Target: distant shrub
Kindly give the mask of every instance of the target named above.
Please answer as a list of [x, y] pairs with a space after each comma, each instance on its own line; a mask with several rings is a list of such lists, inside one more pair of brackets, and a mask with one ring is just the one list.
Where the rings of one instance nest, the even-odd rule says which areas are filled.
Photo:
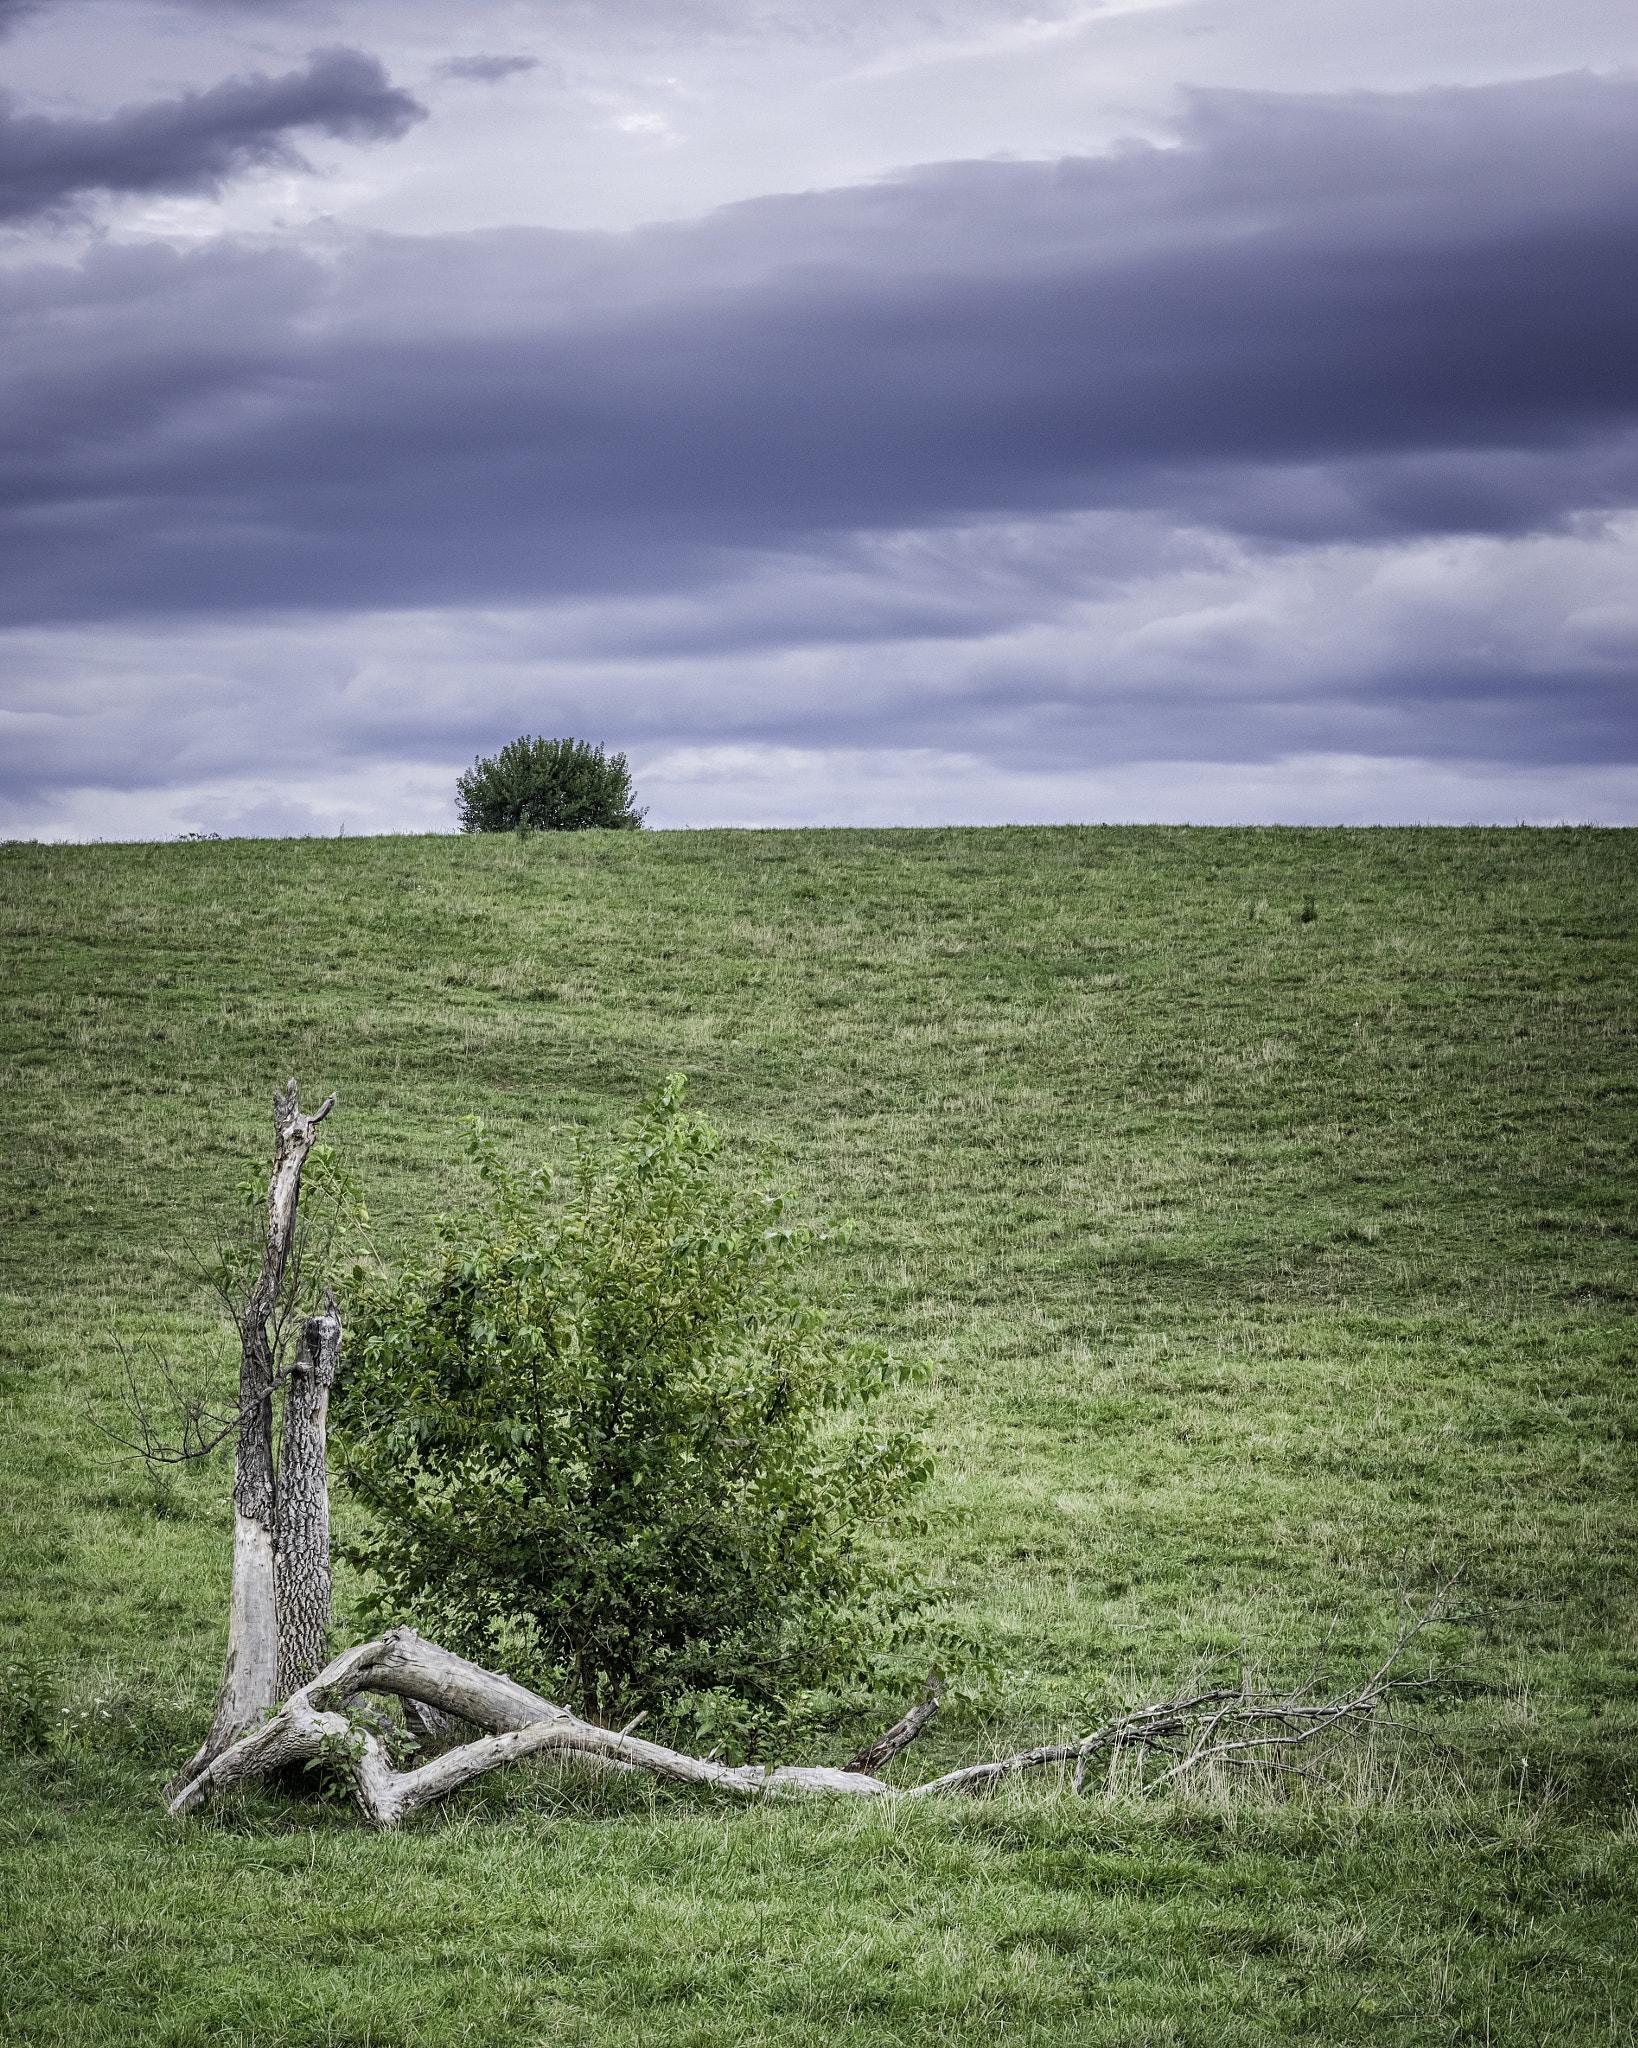
[[507, 744], [495, 757], [480, 757], [457, 781], [457, 803], [463, 832], [639, 829], [645, 812], [636, 808], [626, 755], [606, 755], [602, 747], [571, 738], [553, 739], [522, 736]]

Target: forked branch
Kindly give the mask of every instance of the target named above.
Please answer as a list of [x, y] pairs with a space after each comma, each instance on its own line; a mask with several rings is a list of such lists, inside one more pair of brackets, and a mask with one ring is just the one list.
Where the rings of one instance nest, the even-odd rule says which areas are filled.
[[[393, 1828], [403, 1817], [491, 1769], [529, 1756], [548, 1753], [641, 1770], [662, 1778], [753, 1796], [769, 1792], [828, 1790], [859, 1794], [887, 1792], [885, 1784], [861, 1774], [820, 1767], [727, 1766], [596, 1726], [506, 1678], [400, 1629], [336, 1657], [313, 1682], [294, 1693], [272, 1719], [219, 1755], [180, 1789], [169, 1808], [180, 1819], [214, 1794], [288, 1764], [330, 1754], [347, 1759], [360, 1809], [377, 1826]], [[344, 1706], [363, 1690], [394, 1694], [495, 1731], [408, 1771], [396, 1771], [378, 1734], [349, 1720]]]

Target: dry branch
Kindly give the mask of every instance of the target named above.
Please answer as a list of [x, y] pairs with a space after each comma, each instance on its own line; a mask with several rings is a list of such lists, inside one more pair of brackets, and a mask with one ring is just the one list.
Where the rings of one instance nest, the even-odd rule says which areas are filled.
[[[289, 1763], [328, 1754], [348, 1762], [359, 1807], [376, 1826], [392, 1827], [410, 1813], [495, 1767], [533, 1755], [553, 1754], [604, 1769], [625, 1769], [747, 1796], [823, 1791], [859, 1796], [887, 1795], [893, 1789], [857, 1766], [868, 1760], [878, 1766], [911, 1742], [938, 1706], [939, 1684], [931, 1678], [920, 1702], [846, 1767], [730, 1765], [689, 1756], [647, 1741], [582, 1720], [567, 1709], [402, 1628], [340, 1654], [267, 1722], [188, 1775], [170, 1806], [173, 1816], [184, 1817], [210, 1796]], [[1049, 1744], [950, 1772], [897, 1796], [920, 1798], [987, 1791], [1007, 1778], [1054, 1764], [1075, 1763], [1074, 1789], [1081, 1791], [1090, 1760], [1131, 1748], [1174, 1760], [1146, 1792], [1210, 1763], [1289, 1769], [1288, 1752], [1350, 1727], [1380, 1726], [1382, 1710], [1394, 1695], [1436, 1684], [1442, 1675], [1396, 1676], [1405, 1653], [1441, 1615], [1455, 1580], [1444, 1580], [1427, 1608], [1403, 1619], [1393, 1647], [1362, 1687], [1319, 1698], [1319, 1664], [1301, 1686], [1284, 1692], [1253, 1692], [1244, 1685], [1182, 1695], [1130, 1712], [1074, 1742]], [[405, 1772], [394, 1768], [382, 1737], [344, 1709], [364, 1692], [396, 1694], [418, 1718], [452, 1716], [490, 1731]]]
[[159, 1346], [148, 1347], [152, 1367], [161, 1382], [164, 1398], [156, 1403], [145, 1393], [137, 1368], [138, 1355], [114, 1332], [111, 1338], [120, 1363], [121, 1380], [115, 1395], [130, 1434], [108, 1427], [95, 1412], [87, 1411], [86, 1421], [114, 1444], [141, 1457], [152, 1472], [166, 1465], [192, 1463], [205, 1458], [239, 1428], [239, 1414], [221, 1410], [209, 1373], [183, 1371]]
[[1285, 1753], [1350, 1728], [1381, 1725], [1381, 1713], [1395, 1695], [1434, 1687], [1448, 1674], [1435, 1669], [1420, 1677], [1395, 1676], [1406, 1653], [1424, 1632], [1441, 1619], [1458, 1577], [1454, 1575], [1440, 1579], [1433, 1598], [1421, 1611], [1411, 1611], [1402, 1588], [1400, 1625], [1392, 1648], [1361, 1688], [1317, 1700], [1311, 1698], [1320, 1682], [1325, 1645], [1303, 1684], [1287, 1691], [1253, 1692], [1247, 1684], [1172, 1698], [1127, 1714], [1075, 1742], [1048, 1745], [961, 1769], [907, 1791], [907, 1798], [985, 1791], [1008, 1777], [1053, 1764], [1075, 1763], [1073, 1790], [1081, 1793], [1091, 1759], [1129, 1747], [1175, 1759], [1165, 1772], [1142, 1788], [1150, 1794], [1189, 1771], [1213, 1764], [1245, 1768], [1295, 1769]]
[[915, 1739], [938, 1708], [942, 1697], [942, 1681], [935, 1672], [927, 1679], [921, 1699], [910, 1708], [900, 1720], [853, 1756], [844, 1768], [849, 1772], [874, 1774]]

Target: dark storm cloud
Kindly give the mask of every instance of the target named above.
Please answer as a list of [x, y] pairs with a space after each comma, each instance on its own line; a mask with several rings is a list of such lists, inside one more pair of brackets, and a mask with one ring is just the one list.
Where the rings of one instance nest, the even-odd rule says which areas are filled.
[[1312, 101], [1225, 93], [1201, 99], [1182, 146], [1055, 164], [945, 165], [869, 188], [747, 203], [697, 223], [611, 236], [524, 231], [434, 239], [376, 238], [312, 256], [242, 247], [96, 250], [79, 269], [12, 279], [4, 391], [3, 605], [14, 620], [145, 610], [449, 603], [674, 583], [713, 575], [724, 551], [819, 545], [824, 535], [1103, 507], [1214, 527], [1267, 545], [1450, 532], [1520, 533], [1638, 499], [1638, 84], [1579, 78], [1505, 87]]
[[87, 193], [215, 193], [229, 178], [266, 165], [302, 166], [304, 161], [290, 139], [293, 132], [310, 129], [348, 142], [393, 139], [426, 114], [409, 94], [392, 86], [380, 61], [358, 50], [339, 47], [313, 52], [305, 69], [278, 77], [252, 76], [167, 100], [128, 106], [105, 120], [58, 120], [0, 105], [0, 220], [14, 221], [55, 213]]

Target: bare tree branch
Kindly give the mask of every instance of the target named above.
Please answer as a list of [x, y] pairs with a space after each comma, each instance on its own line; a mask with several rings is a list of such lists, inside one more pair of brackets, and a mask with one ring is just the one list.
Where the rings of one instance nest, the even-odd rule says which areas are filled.
[[936, 1673], [930, 1673], [921, 1698], [901, 1719], [850, 1759], [844, 1767], [848, 1772], [874, 1774], [914, 1740], [939, 1707], [943, 1691], [942, 1681]]
[[[292, 1760], [319, 1755], [327, 1743], [347, 1757], [360, 1809], [377, 1826], [391, 1827], [416, 1809], [505, 1762], [547, 1753], [749, 1796], [818, 1791], [912, 1799], [987, 1791], [1009, 1777], [1054, 1764], [1075, 1763], [1074, 1790], [1081, 1792], [1090, 1759], [1135, 1748], [1140, 1761], [1152, 1751], [1175, 1761], [1143, 1790], [1152, 1793], [1187, 1772], [1212, 1763], [1305, 1775], [1286, 1753], [1348, 1728], [1383, 1726], [1381, 1708], [1396, 1695], [1436, 1686], [1446, 1674], [1395, 1676], [1404, 1653], [1441, 1617], [1456, 1580], [1442, 1579], [1428, 1607], [1402, 1618], [1393, 1647], [1362, 1686], [1321, 1700], [1312, 1699], [1320, 1669], [1290, 1691], [1252, 1693], [1245, 1683], [1182, 1695], [1130, 1712], [1074, 1742], [1051, 1744], [962, 1768], [899, 1793], [857, 1766], [864, 1759], [885, 1761], [913, 1739], [938, 1705], [938, 1682], [931, 1678], [921, 1701], [846, 1768], [734, 1766], [692, 1757], [640, 1739], [593, 1725], [500, 1674], [488, 1672], [403, 1628], [346, 1651], [289, 1698], [278, 1714], [181, 1782], [169, 1811], [180, 1819], [213, 1794]], [[452, 1716], [492, 1731], [478, 1740], [450, 1748], [410, 1772], [395, 1771], [379, 1735], [337, 1710], [363, 1691], [394, 1694], [419, 1706], [411, 1721]]]
[[[230, 1408], [208, 1369], [182, 1365], [158, 1342], [130, 1348], [115, 1331], [112, 1338], [121, 1368], [115, 1398], [124, 1420], [112, 1427], [88, 1406], [85, 1419], [111, 1443], [142, 1458], [150, 1469], [201, 1461], [246, 1426], [255, 1427], [259, 1403], [254, 1397]], [[304, 1201], [290, 1228], [287, 1248], [262, 1335], [272, 1368], [267, 1393], [283, 1390], [297, 1367], [289, 1355], [306, 1304], [318, 1291], [308, 1278], [327, 1274], [338, 1237], [350, 1224], [341, 1198], [321, 1184], [319, 1202]], [[189, 1246], [174, 1255], [177, 1263], [193, 1272], [217, 1296], [241, 1343], [257, 1342], [251, 1316], [269, 1258], [270, 1202], [258, 1198], [247, 1211], [218, 1209], [200, 1219], [212, 1258]], [[335, 1108], [334, 1093], [304, 1122], [309, 1132]]]
[[163, 1415], [145, 1393], [137, 1368], [137, 1353], [114, 1332], [112, 1339], [120, 1364], [120, 1384], [115, 1395], [132, 1434], [121, 1434], [88, 1408], [85, 1415], [92, 1427], [119, 1447], [141, 1456], [150, 1467], [191, 1462], [207, 1456], [239, 1428], [238, 1413], [222, 1413], [215, 1404], [215, 1391], [207, 1388], [202, 1374], [185, 1375], [158, 1345], [149, 1347], [149, 1355], [164, 1389]]
[[[1400, 1582], [1400, 1622], [1392, 1648], [1359, 1689], [1318, 1704], [1301, 1703], [1316, 1681], [1286, 1695], [1247, 1700], [1238, 1708], [1228, 1708], [1196, 1729], [1190, 1749], [1166, 1772], [1143, 1789], [1151, 1794], [1185, 1773], [1213, 1763], [1273, 1767], [1279, 1764], [1278, 1752], [1301, 1747], [1351, 1724], [1381, 1725], [1381, 1711], [1393, 1696], [1437, 1686], [1449, 1673], [1432, 1669], [1423, 1677], [1395, 1677], [1394, 1672], [1417, 1639], [1442, 1618], [1461, 1574], [1439, 1577], [1432, 1600], [1419, 1612], [1410, 1607], [1408, 1587]], [[1225, 1726], [1231, 1731], [1226, 1739], [1217, 1739]]]

